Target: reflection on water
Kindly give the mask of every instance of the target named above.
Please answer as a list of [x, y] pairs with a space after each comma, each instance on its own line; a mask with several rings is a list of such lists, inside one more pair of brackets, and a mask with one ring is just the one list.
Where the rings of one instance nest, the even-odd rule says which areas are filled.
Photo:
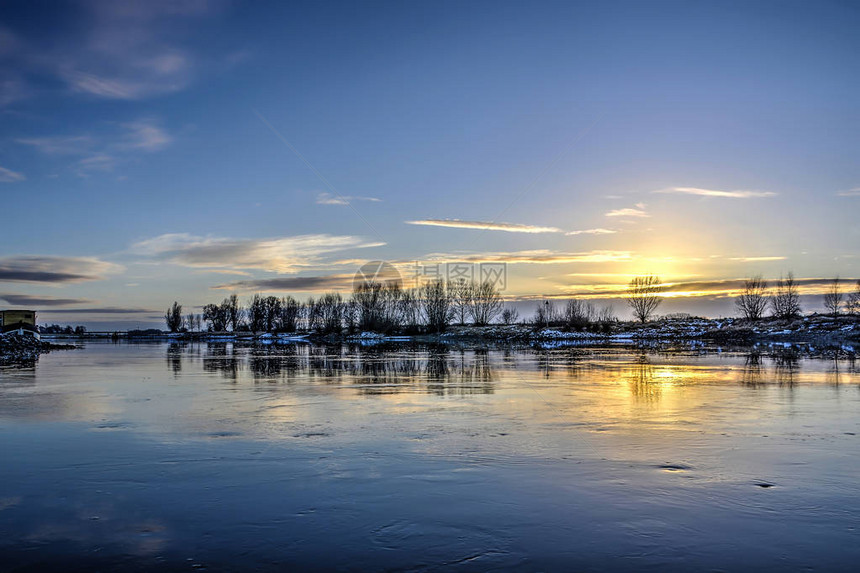
[[796, 569], [849, 570], [860, 556], [856, 524], [860, 522], [860, 374], [854, 361], [810, 359], [793, 350], [721, 352], [692, 347], [668, 350], [612, 347], [528, 348], [465, 348], [453, 345], [243, 345], [215, 343], [91, 344], [81, 351], [48, 354], [28, 369], [0, 370], [0, 457], [4, 460], [0, 512], [0, 569], [49, 570], [159, 570], [410, 569], [465, 570]]
[[426, 392], [439, 395], [454, 394], [488, 394], [493, 392], [494, 369], [491, 365], [489, 350], [484, 349], [452, 350], [443, 345], [425, 346], [404, 351], [354, 345], [320, 346], [300, 344], [235, 347], [233, 343], [186, 344], [171, 343], [166, 350], [168, 367], [175, 376], [182, 372], [183, 364], [200, 364], [206, 373], [216, 373], [236, 383], [247, 374], [253, 381], [271, 383], [301, 380], [320, 380], [326, 383], [352, 383], [364, 394], [383, 394], [415, 391], [419, 388]]

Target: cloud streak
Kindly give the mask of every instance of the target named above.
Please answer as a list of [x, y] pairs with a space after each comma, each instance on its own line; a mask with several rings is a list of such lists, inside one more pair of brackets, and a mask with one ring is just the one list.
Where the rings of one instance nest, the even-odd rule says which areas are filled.
[[381, 202], [382, 200], [376, 197], [354, 196], [339, 196], [328, 193], [321, 193], [317, 196], [316, 203], [322, 205], [340, 205], [345, 206], [355, 201], [376, 202]]
[[860, 187], [853, 188], [843, 191], [837, 193], [837, 196], [844, 197], [856, 197], [860, 196]]
[[286, 277], [263, 279], [240, 281], [214, 286], [213, 289], [222, 289], [248, 291], [278, 291], [307, 292], [337, 290], [347, 290], [351, 289], [354, 274], [338, 274], [336, 275], [293, 277]]
[[183, 234], [166, 234], [139, 242], [132, 246], [132, 253], [189, 267], [204, 268], [253, 269], [281, 273], [292, 273], [320, 262], [321, 255], [349, 249], [381, 246], [386, 243], [368, 241], [358, 237], [320, 234], [261, 239], [244, 239], [196, 236]]
[[745, 262], [762, 262], [775, 261], [786, 260], [787, 257], [783, 256], [751, 256], [747, 257], [732, 257], [728, 259], [732, 261]]
[[728, 191], [689, 187], [672, 187], [653, 191], [653, 193], [664, 194], [683, 194], [710, 197], [740, 199], [763, 198], [777, 197], [777, 193], [766, 191], [734, 190]]
[[608, 234], [614, 234], [618, 232], [616, 230], [600, 228], [593, 228], [595, 229], [590, 229], [571, 231], [565, 233], [565, 235], [570, 236], [580, 235], [585, 234], [597, 235]]
[[154, 118], [143, 118], [135, 121], [124, 123], [101, 135], [95, 136], [89, 134], [30, 137], [15, 138], [15, 142], [32, 148], [46, 155], [53, 156], [67, 156], [74, 159], [74, 167], [80, 176], [95, 172], [109, 172], [122, 163], [130, 160], [141, 153], [152, 153], [162, 150], [171, 144], [173, 138]]
[[423, 259], [430, 261], [469, 262], [475, 263], [488, 262], [495, 262], [511, 264], [552, 264], [575, 263], [604, 263], [630, 261], [633, 257], [629, 251], [618, 251], [598, 250], [583, 252], [560, 252], [548, 250], [527, 250], [506, 253], [456, 254], [431, 254]]
[[111, 315], [120, 314], [143, 314], [158, 313], [159, 311], [151, 309], [139, 308], [104, 307], [97, 307], [95, 308], [58, 309], [51, 309], [42, 314], [107, 314]]
[[646, 205], [643, 203], [637, 203], [634, 208], [626, 208], [611, 210], [605, 213], [605, 216], [609, 217], [626, 218], [646, 218], [651, 216], [646, 210]]
[[23, 256], [0, 257], [0, 282], [18, 282], [40, 284], [56, 284], [77, 283], [104, 279], [108, 275], [123, 271], [122, 266], [95, 258], [87, 257], [65, 257], [53, 256], [25, 255]]
[[[717, 298], [736, 297], [742, 293], [746, 279], [737, 278], [735, 279], [667, 282], [661, 288], [662, 295], [669, 298], [687, 298], [706, 297]], [[581, 297], [586, 298], [623, 298], [626, 294], [626, 284], [607, 284], [603, 285], [567, 285], [565, 294], [552, 296], [555, 298]], [[803, 278], [794, 280], [801, 295], [819, 295], [826, 292], [832, 283], [832, 278]], [[845, 279], [849, 282], [856, 279]]]
[[61, 306], [80, 304], [91, 302], [89, 299], [81, 298], [63, 298], [44, 296], [10, 293], [0, 293], [0, 300], [6, 301], [9, 304], [19, 306], [38, 306], [42, 307]]
[[0, 167], [0, 182], [7, 183], [11, 183], [18, 182], [26, 180], [26, 176], [22, 173], [13, 171], [4, 167]]
[[501, 231], [519, 233], [539, 234], [540, 233], [560, 233], [564, 231], [555, 227], [540, 226], [521, 224], [498, 222], [490, 222], [474, 221], [454, 219], [423, 219], [406, 221], [406, 224], [454, 228]]

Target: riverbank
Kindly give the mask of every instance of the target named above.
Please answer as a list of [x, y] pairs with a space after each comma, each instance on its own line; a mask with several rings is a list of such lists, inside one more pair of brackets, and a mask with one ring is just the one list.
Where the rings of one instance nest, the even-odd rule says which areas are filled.
[[43, 340], [39, 340], [32, 336], [28, 335], [11, 334], [0, 337], [0, 365], [10, 365], [27, 364], [35, 362], [38, 358], [40, 354], [49, 352], [53, 350], [64, 350], [77, 348], [77, 346], [72, 344], [59, 344]]
[[117, 333], [88, 334], [83, 336], [67, 336], [45, 335], [52, 340], [75, 340], [99, 338], [124, 339], [140, 341], [151, 340], [199, 341], [230, 341], [242, 343], [273, 344], [303, 341], [327, 343], [348, 342], [367, 344], [410, 341], [422, 342], [473, 343], [489, 342], [517, 344], [612, 343], [668, 343], [693, 341], [728, 346], [753, 346], [759, 344], [798, 344], [842, 348], [848, 355], [860, 350], [860, 316], [831, 316], [814, 314], [789, 320], [771, 318], [751, 321], [736, 318], [712, 319], [689, 317], [673, 317], [645, 323], [631, 322], [617, 322], [597, 324], [590, 328], [576, 330], [559, 327], [538, 328], [533, 325], [450, 326], [444, 333], [361, 332], [346, 334], [304, 332], [292, 333], [207, 332], [163, 333], [157, 330]]

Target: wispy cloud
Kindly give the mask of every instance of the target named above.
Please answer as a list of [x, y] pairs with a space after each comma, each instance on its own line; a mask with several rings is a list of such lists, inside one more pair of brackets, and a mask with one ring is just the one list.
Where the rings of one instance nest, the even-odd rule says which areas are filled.
[[317, 204], [326, 205], [348, 205], [354, 201], [381, 202], [381, 199], [375, 197], [355, 196], [343, 196], [333, 195], [329, 193], [320, 193], [317, 197], [316, 202]]
[[609, 217], [628, 218], [632, 217], [637, 218], [645, 218], [650, 217], [646, 210], [646, 205], [643, 203], [637, 203], [634, 208], [626, 208], [611, 210], [605, 213], [605, 216]]
[[32, 306], [45, 307], [73, 305], [92, 302], [88, 299], [82, 298], [62, 298], [46, 296], [32, 295], [13, 293], [0, 293], [0, 299], [12, 305], [21, 306]]
[[857, 187], [843, 191], [837, 193], [837, 196], [846, 197], [856, 197], [860, 196], [860, 187]]
[[0, 166], [0, 182], [9, 183], [22, 181], [26, 180], [26, 176], [23, 174]]
[[244, 239], [196, 236], [183, 234], [166, 234], [139, 242], [132, 247], [133, 253], [190, 267], [212, 268], [253, 269], [282, 273], [292, 273], [320, 262], [322, 255], [347, 249], [377, 247], [385, 243], [369, 241], [358, 237], [321, 234], [262, 239]]
[[90, 24], [86, 29], [86, 35], [63, 53], [53, 55], [59, 77], [64, 80], [72, 91], [106, 99], [136, 100], [165, 93], [180, 91], [190, 84], [194, 75], [194, 57], [182, 47], [181, 25], [212, 11], [215, 3], [200, 0], [185, 2], [152, 1], [148, 2], [121, 2], [99, 1], [84, 4]]
[[485, 230], [503, 231], [507, 232], [535, 234], [540, 233], [560, 233], [563, 231], [555, 227], [540, 226], [500, 222], [493, 222], [471, 221], [455, 219], [425, 219], [405, 221], [407, 224], [455, 228]]
[[634, 257], [627, 251], [620, 251], [598, 250], [583, 252], [562, 252], [547, 250], [526, 250], [507, 253], [474, 253], [470, 254], [456, 253], [445, 254], [441, 253], [430, 254], [422, 258], [429, 261], [485, 262], [502, 262], [510, 264], [550, 264], [573, 263], [603, 263], [629, 261]]
[[0, 282], [14, 282], [55, 284], [76, 283], [103, 279], [108, 275], [123, 271], [123, 266], [90, 257], [64, 257], [56, 256], [24, 255], [18, 256], [0, 257]]
[[58, 136], [40, 137], [20, 138], [14, 139], [17, 143], [33, 147], [43, 153], [50, 155], [78, 155], [86, 153], [91, 149], [96, 141], [90, 136], [79, 135], [77, 136]]
[[142, 314], [159, 313], [158, 310], [142, 308], [104, 307], [96, 307], [94, 308], [57, 309], [50, 309], [41, 314], [48, 314], [52, 315], [57, 314], [105, 314], [109, 315], [124, 314]]
[[77, 164], [81, 173], [89, 171], [112, 171], [117, 163], [117, 159], [113, 156], [105, 153], [97, 153], [79, 160]]
[[142, 152], [151, 153], [162, 150], [172, 142], [172, 136], [154, 118], [143, 118], [135, 121], [120, 124], [97, 136], [89, 134], [45, 136], [15, 138], [16, 143], [31, 147], [46, 155], [75, 157], [73, 167], [79, 175], [85, 175], [97, 171], [108, 172]]
[[[4, 79], [0, 81], [0, 105], [7, 105], [44, 90], [45, 81], [38, 88], [31, 88], [29, 78], [50, 74], [59, 79], [68, 91], [101, 99], [136, 100], [185, 89], [194, 79], [202, 58], [211, 58], [211, 54], [195, 54], [188, 47], [188, 29], [226, 4], [220, 0], [156, 0], [121, 2], [110, 0], [92, 0], [69, 3], [70, 20], [85, 24], [71, 27], [63, 25], [59, 29], [23, 26], [13, 31], [0, 28], [0, 58], [2, 62]], [[51, 35], [52, 41], [45, 44], [39, 34]]]
[[130, 123], [122, 124], [127, 131], [122, 142], [118, 143], [118, 146], [127, 149], [138, 149], [146, 151], [156, 151], [162, 149], [171, 143], [172, 139], [168, 133], [152, 119], [146, 119]]
[[773, 261], [786, 260], [787, 257], [783, 256], [750, 256], [746, 257], [731, 257], [728, 259], [732, 261], [745, 262], [762, 262]]
[[767, 191], [737, 190], [726, 191], [689, 187], [673, 187], [653, 191], [653, 193], [668, 194], [684, 194], [711, 197], [741, 199], [776, 197], [778, 193]]
[[[738, 278], [734, 279], [667, 282], [660, 287], [662, 296], [673, 298], [715, 298], [736, 297], [743, 292], [745, 279]], [[584, 284], [566, 285], [564, 287], [565, 295], [555, 295], [554, 298], [578, 297], [587, 298], [624, 298], [627, 294], [627, 286], [625, 282], [618, 284], [610, 284], [590, 285]], [[803, 295], [817, 295], [825, 293], [832, 283], [832, 278], [800, 278], [795, 280], [799, 293]]]
[[347, 290], [351, 289], [354, 274], [337, 274], [335, 275], [292, 277], [286, 277], [240, 281], [219, 285], [211, 288], [244, 291], [268, 291], [317, 292], [335, 290]]
[[610, 229], [599, 228], [590, 229], [569, 231], [564, 234], [570, 236], [574, 235], [591, 234], [595, 235], [608, 234], [614, 234], [618, 232], [618, 231]]

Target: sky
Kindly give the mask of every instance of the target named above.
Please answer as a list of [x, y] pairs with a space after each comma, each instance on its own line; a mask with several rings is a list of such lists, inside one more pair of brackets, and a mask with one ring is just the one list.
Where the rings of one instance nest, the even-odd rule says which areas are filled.
[[728, 316], [741, 279], [759, 274], [771, 280], [791, 271], [800, 280], [806, 310], [818, 310], [826, 280], [837, 275], [850, 282], [860, 275], [860, 33], [860, 3], [844, 1], [792, 2], [415, 2], [35, 1], [0, 4], [0, 211], [4, 220], [0, 254], [0, 307], [37, 309], [40, 322], [87, 324], [92, 330], [160, 326], [166, 307], [176, 299], [190, 312], [235, 292], [246, 299], [256, 292], [303, 297], [333, 290], [348, 292], [357, 270], [368, 261], [390, 261], [408, 282], [469, 267], [474, 275], [504, 263], [504, 296], [523, 305], [574, 296], [612, 302], [621, 318], [630, 315], [619, 296], [632, 276], [656, 273], [669, 288], [661, 311]]

